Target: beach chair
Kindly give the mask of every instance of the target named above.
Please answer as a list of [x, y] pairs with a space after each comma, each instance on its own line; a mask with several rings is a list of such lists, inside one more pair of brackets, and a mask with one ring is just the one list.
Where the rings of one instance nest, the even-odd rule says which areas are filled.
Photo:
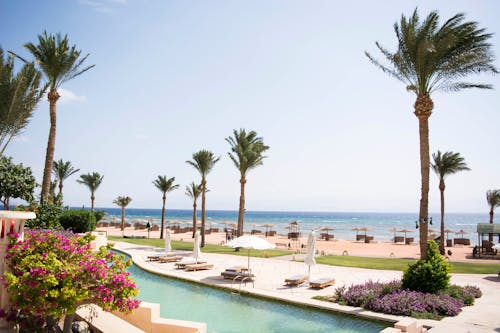
[[185, 265], [184, 268], [186, 271], [190, 271], [207, 270], [212, 269], [214, 266], [211, 264], [202, 263], [198, 263], [198, 264]]
[[150, 261], [159, 261], [161, 258], [172, 257], [176, 256], [176, 253], [174, 252], [169, 252], [161, 255], [147, 256], [147, 260]]
[[158, 259], [158, 262], [162, 263], [166, 263], [177, 262], [183, 259], [181, 258], [183, 257], [175, 256], [171, 256], [169, 257], [162, 257]]
[[178, 269], [183, 269], [188, 265], [202, 264], [206, 264], [206, 261], [200, 260], [197, 261], [193, 258], [189, 258], [191, 259], [185, 259], [175, 263], [175, 267]]
[[317, 289], [321, 289], [325, 288], [334, 284], [335, 280], [332, 278], [320, 278], [309, 282], [310, 287], [313, 288]]
[[297, 286], [307, 281], [308, 277], [305, 275], [297, 275], [285, 279], [285, 285], [290, 286]]

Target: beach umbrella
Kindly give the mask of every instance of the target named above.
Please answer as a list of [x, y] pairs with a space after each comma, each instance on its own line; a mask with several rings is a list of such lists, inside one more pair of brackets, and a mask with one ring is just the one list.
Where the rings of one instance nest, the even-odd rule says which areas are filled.
[[167, 228], [165, 231], [165, 253], [167, 254], [172, 251], [171, 242], [171, 236], [170, 229]]
[[454, 231], [450, 229], [446, 229], [443, 231], [447, 234], [446, 235], [447, 240], [449, 237], [449, 233], [454, 233]]
[[306, 257], [304, 261], [308, 266], [308, 279], [310, 282], [310, 276], [311, 266], [316, 264], [315, 258], [316, 246], [316, 236], [314, 231], [311, 231], [308, 237], [307, 248], [307, 252]]
[[462, 235], [461, 236], [462, 239], [463, 237], [463, 235], [468, 233], [468, 232], [463, 230], [462, 228], [461, 230], [456, 232], [456, 234]]
[[355, 231], [356, 231], [356, 236], [357, 236], [360, 230], [360, 228], [358, 227], [353, 227], [352, 230]]
[[198, 231], [196, 231], [194, 239], [193, 256], [193, 257], [196, 261], [196, 264], [200, 258], [201, 259], [200, 239], [200, 232]]
[[390, 229], [389, 230], [389, 231], [394, 233], [394, 239], [396, 236], [396, 232], [398, 232], [396, 228], [394, 227]]
[[439, 231], [435, 229], [428, 229], [428, 232], [429, 234], [434, 233], [439, 233]]
[[250, 250], [253, 249], [262, 250], [275, 248], [275, 245], [270, 243], [262, 238], [255, 236], [249, 235], [245, 235], [237, 238], [227, 243], [226, 246], [229, 246], [233, 248], [246, 248], [248, 251], [248, 270], [250, 270]]
[[359, 228], [359, 231], [364, 231], [365, 237], [366, 237], [367, 230], [368, 232], [370, 229], [366, 227], [361, 227], [363, 228]]
[[402, 229], [397, 231], [400, 232], [404, 233], [404, 237], [406, 240], [406, 233], [411, 232], [413, 232], [413, 230], [406, 229]]
[[326, 231], [327, 235], [329, 232], [330, 231], [335, 230], [331, 227], [323, 227], [319, 229], [322, 231]]

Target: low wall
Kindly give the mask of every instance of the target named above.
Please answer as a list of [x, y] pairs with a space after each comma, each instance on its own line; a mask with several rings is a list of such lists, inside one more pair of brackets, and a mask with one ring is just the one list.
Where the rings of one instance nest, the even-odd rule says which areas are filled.
[[140, 307], [129, 314], [126, 314], [118, 312], [113, 312], [116, 316], [124, 320], [146, 332], [151, 333], [206, 333], [206, 324], [204, 323], [162, 318], [160, 316], [160, 305], [155, 303], [141, 302]]

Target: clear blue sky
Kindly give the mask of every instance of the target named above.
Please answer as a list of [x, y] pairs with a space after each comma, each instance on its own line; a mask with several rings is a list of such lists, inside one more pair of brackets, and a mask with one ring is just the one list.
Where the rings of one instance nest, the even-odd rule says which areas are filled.
[[[444, 20], [460, 11], [495, 35], [491, 41], [496, 57], [500, 56], [500, 1], [279, 1], [275, 0], [237, 1], [155, 1], [139, 0], [21, 1], [0, 0], [0, 46], [26, 56], [22, 44], [33, 41], [44, 30], [68, 34], [71, 43], [90, 55], [87, 64], [97, 64], [94, 69], [64, 85], [58, 108], [56, 159], [69, 160], [84, 173], [96, 171], [104, 175], [104, 181], [96, 193], [96, 207], [110, 207], [119, 194], [133, 197], [130, 207], [161, 208], [161, 194], [151, 183], [159, 175], [175, 176], [181, 188], [167, 196], [167, 208], [191, 208], [191, 203], [184, 193], [184, 186], [200, 177], [186, 162], [196, 150], [208, 149], [223, 157], [208, 177], [207, 209], [238, 209], [239, 175], [227, 156], [229, 145], [223, 140], [239, 127], [257, 131], [271, 148], [263, 166], [249, 173], [246, 194], [247, 210], [355, 211], [417, 212], [420, 192], [418, 122], [413, 113], [414, 95], [407, 92], [402, 84], [375, 68], [364, 55], [365, 49], [378, 56], [374, 42], [378, 41], [391, 50], [397, 48], [393, 25], [403, 12], [408, 15], [418, 6], [422, 17], [435, 8]], [[435, 109], [430, 121], [430, 152], [451, 150], [462, 153], [472, 170], [448, 177], [446, 190], [447, 212], [488, 212], [485, 190], [500, 187], [500, 113], [499, 102], [500, 76], [488, 76], [470, 79], [494, 84], [495, 90], [486, 91], [476, 90], [434, 95]], [[40, 184], [49, 127], [48, 104], [44, 101], [21, 136], [7, 148], [6, 154], [31, 167]], [[88, 190], [72, 177], [65, 182], [64, 203], [74, 206], [90, 205]], [[439, 211], [438, 179], [431, 173], [430, 211]]]

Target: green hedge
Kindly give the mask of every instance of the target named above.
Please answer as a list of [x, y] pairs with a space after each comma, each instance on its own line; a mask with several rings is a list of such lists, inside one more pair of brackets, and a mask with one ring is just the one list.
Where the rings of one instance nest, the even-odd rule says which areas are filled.
[[94, 214], [90, 211], [81, 209], [83, 210], [69, 210], [63, 213], [59, 218], [59, 222], [64, 229], [69, 230], [69, 229], [76, 233], [83, 233], [95, 230], [96, 224], [96, 218]]

